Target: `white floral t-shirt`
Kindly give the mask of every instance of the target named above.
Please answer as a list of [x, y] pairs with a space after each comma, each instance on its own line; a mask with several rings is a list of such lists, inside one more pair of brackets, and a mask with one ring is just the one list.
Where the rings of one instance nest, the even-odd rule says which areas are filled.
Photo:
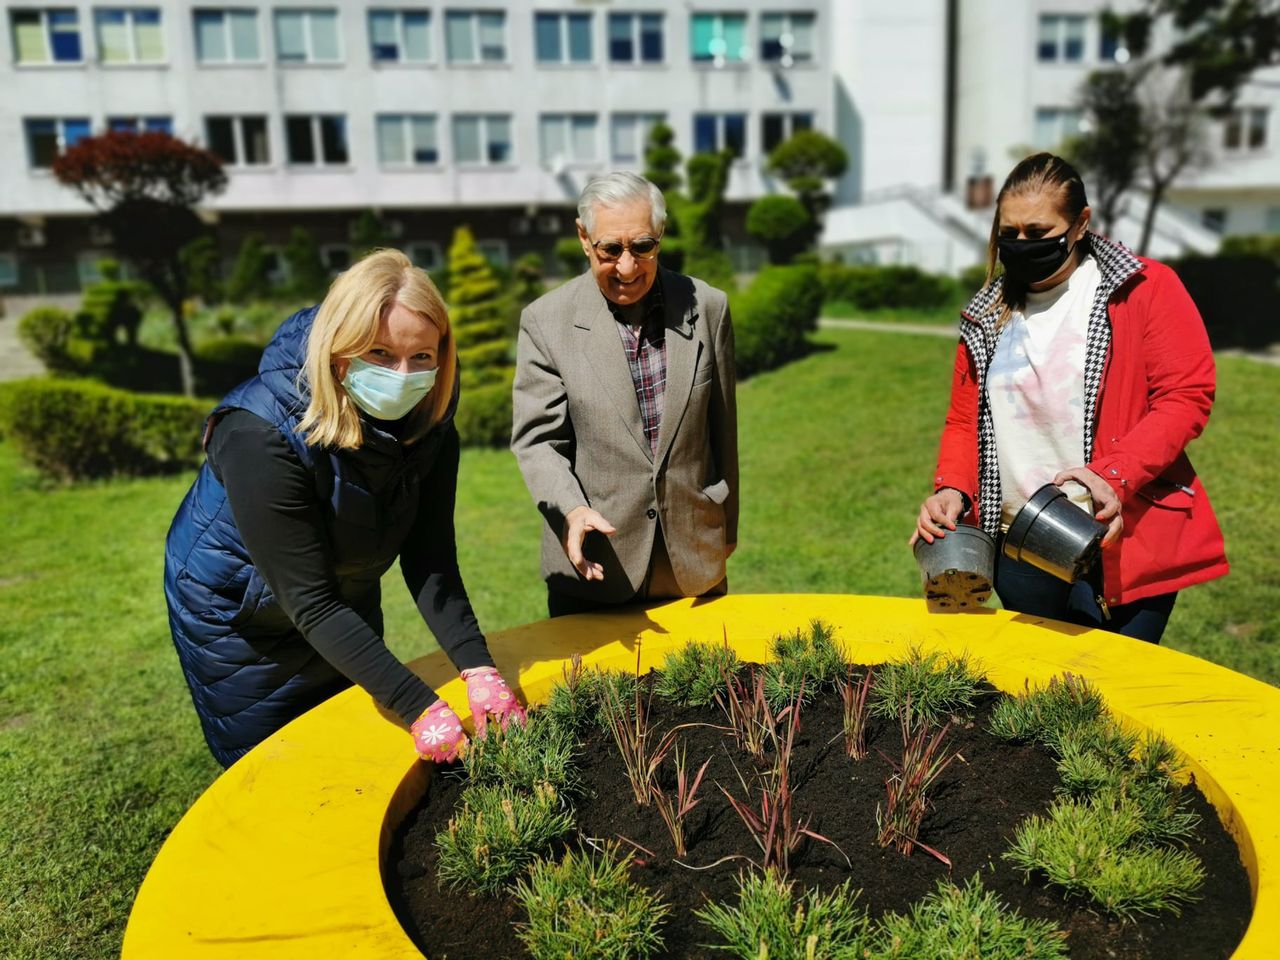
[[[1088, 319], [1100, 278], [1095, 258], [1087, 254], [1068, 279], [1047, 291], [1028, 293], [1024, 311], [1014, 313], [1000, 334], [985, 382], [992, 417], [1003, 493], [1002, 524], [1006, 527], [1032, 494], [1062, 470], [1082, 465], [1084, 428], [1084, 366]], [[1092, 512], [1091, 500], [1085, 487], [1070, 482], [1063, 489], [1080, 508]]]

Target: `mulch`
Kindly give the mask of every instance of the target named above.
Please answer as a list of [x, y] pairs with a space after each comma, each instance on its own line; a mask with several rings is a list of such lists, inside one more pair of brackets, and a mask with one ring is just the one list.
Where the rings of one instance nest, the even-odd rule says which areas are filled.
[[[1072, 960], [1166, 960], [1171, 957], [1228, 958], [1239, 942], [1251, 917], [1250, 885], [1234, 842], [1194, 783], [1187, 791], [1191, 809], [1203, 818], [1192, 851], [1202, 860], [1208, 877], [1198, 899], [1176, 916], [1170, 913], [1122, 922], [1021, 873], [1001, 858], [1019, 821], [1050, 806], [1058, 779], [1053, 757], [1039, 745], [1009, 745], [985, 732], [997, 692], [988, 690], [970, 720], [952, 726], [945, 745], [960, 754], [939, 779], [919, 838], [951, 859], [952, 869], [918, 848], [909, 857], [877, 844], [876, 814], [891, 767], [883, 756], [901, 758], [901, 733], [896, 722], [872, 720], [868, 729], [869, 758], [855, 763], [842, 752], [840, 703], [832, 692], [805, 706], [792, 764], [796, 812], [813, 818], [811, 828], [832, 840], [844, 855], [825, 844], [809, 840], [792, 859], [791, 877], [801, 886], [828, 890], [850, 878], [873, 919], [890, 910], [903, 913], [949, 875], [959, 885], [978, 872], [985, 887], [1025, 916], [1050, 919], [1066, 930]], [[514, 925], [525, 918], [510, 896], [485, 897], [438, 889], [434, 837], [444, 828], [465, 784], [454, 776], [433, 776], [425, 795], [394, 834], [385, 870], [388, 896], [410, 938], [433, 960], [529, 956], [515, 935]], [[594, 729], [584, 740], [580, 765], [583, 790], [575, 805], [579, 836], [632, 843], [658, 855], [639, 854], [632, 878], [657, 892], [673, 909], [663, 929], [667, 958], [705, 956], [709, 930], [692, 912], [710, 900], [736, 902], [736, 878], [747, 862], [738, 859], [698, 872], [672, 862], [670, 837], [655, 809], [637, 807], [611, 736]], [[682, 730], [692, 770], [711, 757], [697, 808], [689, 815], [687, 865], [702, 866], [733, 855], [758, 859], [759, 850], [716, 784], [742, 796], [734, 763], [751, 782], [751, 765], [727, 734], [705, 725]], [[654, 699], [651, 715], [659, 729], [682, 723], [723, 724], [719, 708], [676, 708]]]

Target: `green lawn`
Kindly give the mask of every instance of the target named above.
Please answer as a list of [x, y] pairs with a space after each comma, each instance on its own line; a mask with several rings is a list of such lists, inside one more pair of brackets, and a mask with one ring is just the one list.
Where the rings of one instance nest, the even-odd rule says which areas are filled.
[[[128, 481], [46, 491], [0, 442], [0, 840], [0, 955], [9, 959], [115, 957], [134, 892], [168, 830], [219, 771], [205, 750], [169, 638], [161, 590], [163, 537], [190, 477]], [[799, 591], [917, 595], [918, 577], [905, 542], [929, 478], [946, 398], [953, 343], [948, 339], [824, 330], [814, 355], [741, 387], [743, 510], [741, 545], [729, 568], [734, 592]], [[1280, 572], [1275, 563], [1280, 514], [1270, 495], [1277, 474], [1276, 409], [1280, 408], [1280, 370], [1236, 358], [1221, 360], [1218, 406], [1207, 434], [1192, 451], [1225, 526], [1234, 570], [1231, 577], [1185, 592], [1166, 640], [1168, 644], [1280, 684]], [[462, 563], [482, 624], [490, 631], [542, 617], [545, 595], [537, 576], [539, 521], [509, 453], [468, 451], [463, 455], [458, 520]], [[388, 633], [394, 650], [407, 659], [433, 647], [393, 572], [388, 579]]]

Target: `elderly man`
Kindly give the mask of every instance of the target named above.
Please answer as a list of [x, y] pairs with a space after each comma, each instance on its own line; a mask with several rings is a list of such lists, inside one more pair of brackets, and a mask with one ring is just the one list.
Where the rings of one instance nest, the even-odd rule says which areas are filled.
[[725, 563], [736, 545], [739, 495], [733, 335], [725, 293], [659, 266], [656, 259], [667, 217], [662, 191], [641, 176], [619, 172], [592, 180], [579, 198], [577, 230], [591, 269], [528, 306], [520, 319], [512, 446], [528, 488], [544, 517], [542, 564], [551, 616], [625, 603], [726, 592]]

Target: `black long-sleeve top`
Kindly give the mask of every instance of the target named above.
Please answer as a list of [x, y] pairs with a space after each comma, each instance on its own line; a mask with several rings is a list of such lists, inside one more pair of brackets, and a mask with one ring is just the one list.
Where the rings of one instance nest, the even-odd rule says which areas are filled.
[[[382, 637], [342, 598], [313, 477], [277, 429], [249, 411], [233, 410], [220, 419], [206, 449], [210, 466], [226, 490], [231, 512], [251, 560], [299, 632], [332, 666], [410, 724], [439, 697], [389, 651]], [[400, 560], [403, 577], [422, 617], [451, 661], [460, 670], [493, 664], [458, 569], [453, 517], [460, 449], [456, 431], [450, 429], [434, 462], [420, 486], [418, 511], [401, 549]]]

